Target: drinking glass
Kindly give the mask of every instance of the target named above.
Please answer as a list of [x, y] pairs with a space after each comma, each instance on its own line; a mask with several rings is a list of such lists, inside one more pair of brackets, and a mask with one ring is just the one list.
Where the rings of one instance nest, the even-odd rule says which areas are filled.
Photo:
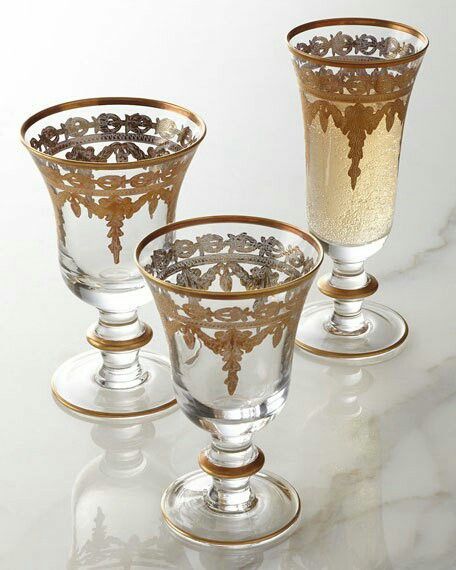
[[339, 358], [378, 360], [394, 356], [407, 337], [408, 329], [406, 322], [398, 313], [385, 306], [363, 300], [377, 291], [378, 283], [374, 277], [365, 272], [364, 261], [381, 249], [391, 229], [395, 203], [399, 159], [404, 123], [410, 95], [428, 43], [425, 35], [409, 26], [389, 21], [360, 18], [342, 18], [311, 22], [294, 28], [287, 36], [301, 95], [306, 145], [307, 183], [307, 214], [310, 231], [318, 238], [333, 261], [332, 273], [321, 278], [318, 284], [320, 291], [333, 300], [309, 305], [303, 312], [297, 344], [314, 355]]
[[174, 104], [146, 99], [111, 97], [68, 102], [41, 111], [29, 118], [21, 128], [22, 139], [44, 179], [51, 197], [57, 225], [59, 260], [64, 281], [74, 294], [99, 310], [99, 321], [88, 330], [87, 341], [98, 350], [84, 353], [65, 362], [54, 375], [52, 385], [53, 394], [63, 404], [79, 412], [94, 415], [128, 417], [158, 412], [175, 403], [167, 359], [140, 349], [152, 339], [152, 329], [138, 319], [137, 308], [151, 300], [151, 294], [134, 262], [132, 252], [134, 246], [147, 229], [154, 229], [174, 219], [178, 194], [187, 169], [205, 133], [205, 124], [196, 114]]
[[173, 532], [189, 541], [229, 548], [265, 544], [282, 538], [296, 526], [300, 510], [300, 499], [293, 487], [281, 477], [261, 471], [264, 463], [264, 453], [252, 443], [252, 435], [272, 420], [281, 410], [288, 395], [295, 334], [304, 301], [323, 256], [322, 248], [315, 238], [293, 226], [269, 219], [233, 215], [198, 218], [174, 223], [155, 231], [141, 241], [136, 250], [137, 262], [150, 287], [163, 322], [169, 345], [172, 372], [178, 404], [191, 421], [212, 435], [212, 443], [198, 455], [201, 470], [180, 477], [164, 492], [162, 510], [166, 522]]

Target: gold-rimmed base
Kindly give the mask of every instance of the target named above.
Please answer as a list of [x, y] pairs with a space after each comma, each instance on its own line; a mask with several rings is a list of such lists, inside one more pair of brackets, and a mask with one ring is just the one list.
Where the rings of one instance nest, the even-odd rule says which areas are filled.
[[215, 512], [206, 505], [204, 497], [212, 482], [212, 477], [201, 471], [195, 471], [176, 480], [165, 490], [161, 504], [162, 514], [169, 529], [177, 538], [197, 546], [234, 550], [258, 547], [269, 547], [288, 538], [296, 529], [299, 523], [301, 511], [299, 495], [290, 483], [274, 474], [263, 471], [251, 477], [250, 481], [257, 500], [254, 507], [245, 513], [226, 513]]
[[340, 336], [328, 332], [325, 327], [333, 311], [333, 301], [324, 301], [307, 305], [302, 314], [296, 337], [296, 345], [310, 354], [314, 357], [326, 359], [336, 359], [342, 363], [350, 364], [354, 363], [373, 364], [391, 359], [398, 355], [402, 350], [408, 337], [409, 329], [407, 322], [400, 314], [386, 306], [366, 301], [363, 305], [363, 312], [369, 325], [368, 329], [364, 334], [356, 336]]
[[140, 417], [159, 413], [175, 405], [176, 401], [171, 382], [171, 374], [169, 362], [166, 358], [146, 351], [140, 351], [140, 361], [144, 370], [148, 372], [148, 377], [139, 387], [115, 390], [101, 386], [95, 381], [95, 375], [102, 365], [101, 356], [97, 350], [85, 352], [66, 361], [56, 371], [51, 382], [51, 388], [54, 398], [62, 405], [77, 413], [93, 417], [119, 419]]

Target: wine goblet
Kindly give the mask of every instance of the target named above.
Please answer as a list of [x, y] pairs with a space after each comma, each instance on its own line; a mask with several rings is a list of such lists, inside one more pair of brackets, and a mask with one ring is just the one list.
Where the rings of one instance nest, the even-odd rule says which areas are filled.
[[298, 80], [302, 104], [306, 145], [307, 183], [307, 214], [310, 232], [318, 238], [333, 261], [332, 273], [321, 278], [318, 283], [320, 291], [333, 300], [309, 305], [304, 310], [297, 336], [297, 345], [318, 356], [371, 361], [385, 359], [395, 355], [406, 339], [409, 330], [406, 322], [398, 313], [383, 305], [362, 301], [377, 290], [378, 281], [364, 270], [364, 261], [381, 249], [391, 229], [394, 211], [399, 160], [404, 122], [413, 85], [428, 45], [428, 38], [416, 29], [395, 22], [361, 18], [339, 18], [312, 22], [298, 26], [289, 32], [287, 38]]
[[299, 518], [300, 502], [297, 493], [287, 481], [271, 473], [261, 472], [264, 462], [263, 452], [252, 443], [253, 433], [262, 428], [280, 412], [288, 394], [295, 335], [303, 303], [323, 257], [322, 248], [315, 238], [293, 226], [273, 220], [244, 216], [227, 215], [198, 218], [174, 223], [157, 230], [142, 240], [136, 250], [137, 263], [150, 287], [163, 322], [169, 345], [173, 378], [178, 404], [191, 421], [212, 435], [212, 443], [198, 455], [201, 470], [185, 475], [170, 485], [162, 498], [162, 510], [166, 523], [175, 534], [190, 541], [229, 548], [250, 547], [256, 544], [267, 544], [283, 537], [294, 529]]
[[137, 308], [151, 300], [151, 294], [133, 260], [132, 249], [147, 229], [152, 229], [174, 220], [179, 191], [187, 169], [206, 131], [203, 121], [191, 111], [170, 103], [146, 99], [108, 97], [67, 102], [41, 111], [29, 118], [21, 128], [22, 139], [44, 179], [51, 197], [57, 225], [59, 260], [64, 281], [75, 295], [99, 310], [99, 321], [88, 330], [87, 341], [97, 349], [74, 357], [59, 367], [52, 380], [53, 394], [60, 402], [80, 413], [114, 417], [129, 417], [158, 412], [175, 403], [167, 359], [140, 349], [152, 339], [152, 329], [138, 319]]

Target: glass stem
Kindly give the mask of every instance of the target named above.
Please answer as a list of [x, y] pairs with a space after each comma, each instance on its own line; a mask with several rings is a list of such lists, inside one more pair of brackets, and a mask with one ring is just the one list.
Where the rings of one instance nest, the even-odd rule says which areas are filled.
[[103, 362], [102, 366], [94, 378], [101, 386], [115, 390], [120, 389], [134, 388], [140, 385], [147, 379], [148, 373], [144, 371], [139, 360], [139, 348], [148, 343], [152, 336], [151, 328], [138, 319], [137, 311], [119, 312], [108, 312], [100, 310], [99, 322], [89, 330], [87, 338], [91, 344], [100, 350]]
[[[362, 310], [364, 293], [358, 298], [337, 298], [335, 291], [334, 295], [329, 295], [334, 298], [334, 311], [326, 327], [329, 333], [346, 336], [355, 336], [363, 334], [367, 332], [369, 325], [365, 319]], [[363, 261], [348, 263], [335, 260], [332, 273], [328, 281], [329, 286], [335, 289], [344, 290], [349, 293], [366, 288], [369, 282], [369, 276], [365, 270]]]
[[[222, 437], [213, 436], [212, 444], [201, 454], [205, 458], [204, 465], [200, 455], [200, 466], [212, 476], [212, 483], [205, 497], [206, 504], [212, 509], [224, 513], [244, 513], [252, 508], [256, 504], [257, 500], [250, 484], [251, 475], [257, 470], [261, 468], [262, 464], [257, 469], [255, 465], [262, 453], [251, 441], [251, 435], [246, 436]], [[225, 471], [222, 476], [218, 476], [219, 467]], [[240, 475], [247, 473], [244, 477]]]

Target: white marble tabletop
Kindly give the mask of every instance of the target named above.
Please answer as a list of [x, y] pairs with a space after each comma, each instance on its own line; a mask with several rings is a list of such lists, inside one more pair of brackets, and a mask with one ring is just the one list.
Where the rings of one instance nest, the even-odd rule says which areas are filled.
[[[5, 57], [0, 127], [2, 198], [1, 250], [2, 262], [2, 350], [0, 510], [0, 568], [7, 570], [61, 570], [65, 568], [173, 569], [240, 568], [323, 570], [451, 570], [456, 568], [456, 320], [456, 218], [454, 152], [454, 36], [455, 4], [448, 1], [426, 3], [386, 0], [369, 15], [408, 22], [422, 28], [432, 40], [414, 90], [405, 129], [394, 230], [382, 251], [366, 264], [381, 284], [373, 299], [395, 308], [408, 319], [411, 331], [406, 349], [394, 360], [365, 368], [340, 368], [329, 362], [317, 363], [296, 350], [289, 401], [280, 416], [255, 438], [266, 454], [266, 468], [290, 479], [302, 496], [302, 524], [291, 538], [271, 550], [231, 554], [192, 550], [169, 536], [158, 512], [161, 492], [173, 478], [197, 468], [197, 454], [208, 438], [177, 411], [165, 417], [133, 426], [94, 425], [63, 412], [50, 397], [50, 376], [61, 362], [86, 348], [85, 329], [96, 319], [95, 311], [71, 295], [59, 276], [52, 209], [42, 180], [18, 141], [18, 126], [27, 115], [59, 101], [99, 95], [134, 95], [176, 101], [200, 113], [208, 123], [208, 134], [193, 162], [179, 197], [178, 218], [215, 213], [250, 213], [286, 220], [306, 228], [304, 150], [298, 93], [284, 38], [286, 31], [303, 21], [343, 14], [366, 15], [362, 0], [334, 0], [320, 7], [296, 0], [285, 2], [135, 2], [134, 14], [128, 20], [124, 1], [88, 3], [86, 11], [75, 5], [63, 13], [57, 0], [11, 4], [11, 25], [6, 25], [0, 43]], [[150, 304], [140, 312], [156, 331], [150, 350], [167, 353], [156, 309]], [[122, 448], [137, 463], [118, 470], [111, 460]], [[106, 33], [92, 41], [101, 21], [106, 31], [122, 30], [121, 37]], [[138, 20], [154, 22], [153, 32], [138, 32]], [[128, 65], [128, 76], [118, 75]]]
[[45, 389], [31, 401], [16, 382], [17, 396], [25, 409], [21, 414], [8, 406], [2, 415], [3, 447], [0, 568], [17, 570], [75, 568], [177, 568], [239, 568], [340, 570], [407, 569], [454, 569], [456, 562], [456, 463], [454, 451], [456, 389], [453, 358], [444, 359], [439, 365], [428, 365], [421, 357], [433, 334], [431, 330], [421, 340], [413, 337], [407, 349], [393, 361], [368, 367], [344, 367], [312, 362], [302, 352], [295, 353], [292, 391], [283, 413], [255, 438], [266, 453], [266, 468], [288, 477], [301, 494], [303, 513], [301, 525], [291, 538], [270, 550], [240, 552], [227, 555], [212, 550], [196, 551], [171, 538], [160, 517], [159, 504], [162, 491], [173, 478], [196, 468], [197, 453], [207, 440], [206, 434], [191, 425], [179, 410], [158, 419], [133, 423], [91, 422], [68, 414], [51, 401]]

